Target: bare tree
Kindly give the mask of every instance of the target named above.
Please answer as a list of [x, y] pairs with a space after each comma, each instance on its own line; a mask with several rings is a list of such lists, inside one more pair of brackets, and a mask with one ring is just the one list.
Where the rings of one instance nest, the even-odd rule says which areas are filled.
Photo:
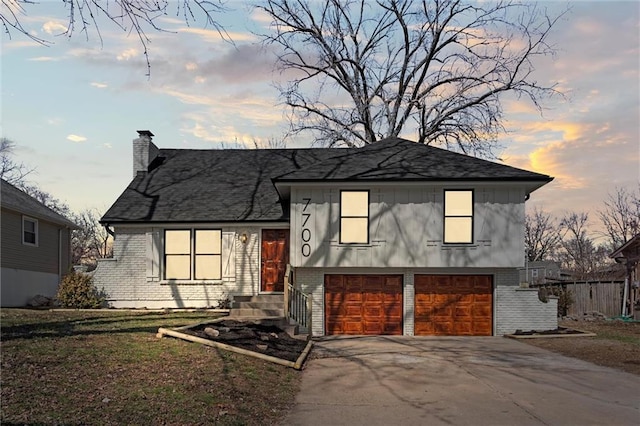
[[271, 17], [274, 33], [264, 35], [265, 41], [280, 48], [279, 66], [294, 77], [288, 83], [279, 87], [284, 102], [292, 111], [292, 133], [310, 129], [323, 144], [355, 146], [373, 143], [382, 138], [414, 131], [422, 144], [438, 143], [467, 152], [489, 154], [503, 128], [500, 95], [509, 92], [529, 99], [540, 110], [541, 100], [555, 93], [554, 84], [544, 84], [533, 79], [534, 57], [554, 54], [555, 50], [548, 42], [550, 32], [561, 16], [550, 16], [534, 4], [521, 4], [508, 1], [486, 2], [466, 2], [455, 0], [380, 0], [376, 2], [365, 0], [329, 0], [321, 2], [302, 0], [267, 0], [259, 8]]
[[[88, 40], [90, 32], [95, 32], [102, 44], [101, 20], [110, 22], [127, 34], [133, 33], [138, 39], [144, 50], [144, 54], [147, 64], [147, 74], [151, 73], [148, 50], [149, 38], [147, 34], [148, 30], [167, 31], [160, 26], [158, 19], [169, 14], [171, 9], [175, 11], [175, 16], [182, 16], [187, 26], [198, 20], [204, 20], [206, 26], [210, 26], [217, 30], [224, 39], [230, 40], [222, 25], [214, 18], [215, 14], [225, 10], [222, 0], [111, 0], [107, 1], [97, 0], [58, 0], [62, 7], [67, 8], [67, 28], [60, 34], [70, 37], [76, 32], [84, 33]], [[33, 34], [23, 23], [27, 8], [37, 3], [33, 0], [3, 0], [0, 9], [0, 20], [5, 33], [10, 37], [15, 33], [21, 34], [43, 45], [50, 44], [50, 40], [43, 39]], [[169, 7], [173, 3], [173, 9]]]
[[86, 209], [74, 215], [74, 222], [81, 228], [72, 232], [72, 258], [74, 264], [87, 264], [95, 267], [97, 259], [104, 258], [112, 256], [112, 246], [110, 237], [105, 228], [99, 223], [100, 215], [98, 211], [94, 209]]
[[527, 214], [525, 218], [525, 245], [527, 249], [527, 257], [529, 262], [546, 260], [552, 256], [558, 249], [562, 240], [556, 220], [548, 213], [541, 209], [535, 208], [531, 214]]
[[573, 271], [575, 278], [585, 280], [602, 278], [602, 274], [606, 272], [606, 266], [612, 264], [608, 256], [609, 250], [605, 247], [601, 245], [597, 245], [593, 239], [588, 235], [588, 214], [571, 212], [566, 214], [560, 222], [560, 226], [563, 239], [561, 244], [562, 249], [557, 256], [565, 268]]
[[614, 249], [624, 244], [634, 236], [640, 232], [640, 183], [637, 192], [631, 192], [623, 187], [617, 187], [613, 194], [609, 193], [607, 198], [604, 202], [604, 208], [598, 211], [598, 215], [604, 226], [610, 241], [611, 249]]
[[15, 160], [14, 158], [16, 143], [6, 138], [0, 138], [0, 177], [12, 185], [20, 187], [25, 183], [28, 175], [35, 170], [22, 163]]

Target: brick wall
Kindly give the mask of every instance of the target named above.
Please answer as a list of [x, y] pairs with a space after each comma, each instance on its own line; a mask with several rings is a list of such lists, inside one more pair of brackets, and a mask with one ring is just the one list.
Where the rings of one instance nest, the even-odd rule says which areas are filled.
[[259, 237], [257, 228], [223, 228], [223, 232], [247, 233], [248, 239], [246, 245], [235, 237], [235, 255], [236, 273], [235, 277], [228, 277], [215, 281], [195, 281], [187, 283], [174, 283], [165, 281], [147, 282], [146, 272], [147, 268], [147, 238], [148, 227], [116, 229], [116, 238], [114, 242], [114, 258], [100, 260], [94, 274], [94, 281], [98, 289], [104, 291], [111, 306], [118, 308], [172, 308], [217, 307], [220, 301], [238, 295], [255, 295], [259, 289]]
[[133, 140], [133, 177], [135, 177], [138, 171], [146, 172], [149, 165], [158, 154], [159, 150], [155, 144], [152, 141], [150, 135], [141, 134], [139, 137]]
[[320, 336], [324, 334], [324, 276], [325, 270], [321, 268], [295, 268], [294, 282], [300, 285], [301, 290], [311, 298], [312, 313], [311, 314], [311, 334], [315, 336]]
[[493, 276], [494, 288], [494, 335], [501, 335], [514, 332], [518, 328], [528, 330], [532, 329], [543, 330], [557, 328], [557, 300], [553, 299], [546, 303], [540, 301], [535, 290], [519, 288], [518, 270], [514, 268], [488, 269], [419, 269], [406, 269], [402, 270], [386, 268], [382, 269], [360, 268], [295, 268], [295, 283], [301, 287], [302, 291], [310, 295], [312, 302], [312, 334], [317, 336], [324, 335], [324, 291], [323, 286], [325, 274], [395, 274], [402, 273], [404, 277], [403, 297], [404, 305], [404, 314], [403, 335], [414, 335], [414, 274], [488, 274]]
[[547, 303], [539, 301], [537, 289], [523, 289], [515, 287], [501, 286], [496, 287], [496, 335], [502, 335], [512, 333], [519, 329], [524, 331], [535, 330], [548, 330], [557, 328], [557, 299], [551, 297]]
[[404, 335], [414, 336], [414, 302], [415, 304], [414, 295], [415, 297], [414, 279], [415, 273], [409, 269], [405, 274], [404, 279], [404, 291], [403, 295], [404, 305], [404, 312], [403, 319], [404, 317], [403, 331]]

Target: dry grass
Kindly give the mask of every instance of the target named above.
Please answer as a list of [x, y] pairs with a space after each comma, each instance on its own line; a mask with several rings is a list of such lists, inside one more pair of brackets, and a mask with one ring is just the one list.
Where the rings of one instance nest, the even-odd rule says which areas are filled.
[[212, 315], [204, 312], [197, 313], [83, 312], [57, 312], [9, 309], [3, 309], [0, 314], [1, 324], [2, 375], [0, 380], [1, 410], [0, 424], [96, 424], [106, 425], [139, 424], [187, 425], [192, 424], [227, 424], [231, 425], [274, 424], [283, 418], [299, 387], [300, 372], [260, 360], [170, 338], [159, 339], [154, 336], [158, 327], [173, 327], [212, 319]]
[[572, 357], [635, 374], [640, 375], [640, 323], [626, 323], [619, 321], [600, 321], [561, 321], [560, 326], [596, 333], [597, 337], [581, 337], [538, 339], [527, 339], [521, 341]]

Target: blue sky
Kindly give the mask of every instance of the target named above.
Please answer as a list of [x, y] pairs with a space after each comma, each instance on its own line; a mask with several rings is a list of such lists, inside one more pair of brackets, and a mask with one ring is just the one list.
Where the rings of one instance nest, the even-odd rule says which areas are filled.
[[[152, 130], [155, 143], [162, 148], [210, 148], [235, 144], [265, 143], [271, 138], [280, 139], [288, 126], [274, 86], [273, 56], [260, 50], [255, 32], [267, 32], [267, 21], [242, 1], [227, 2], [230, 10], [217, 16], [235, 41], [235, 46], [221, 39], [216, 30], [202, 27], [200, 22], [187, 27], [181, 19], [171, 16], [161, 19], [164, 27], [176, 33], [150, 33], [151, 79], [146, 78], [146, 64], [139, 41], [105, 22], [101, 26], [103, 45], [95, 34], [75, 34], [71, 39], [57, 35], [65, 28], [67, 11], [61, 1], [47, 1], [27, 7], [23, 23], [34, 34], [55, 42], [49, 47], [39, 45], [18, 34], [3, 35], [1, 59], [2, 135], [18, 143], [17, 158], [38, 169], [31, 179], [77, 210], [94, 207], [103, 211], [115, 200], [131, 179], [131, 142], [139, 128]], [[507, 133], [501, 139], [504, 151], [495, 153], [507, 164], [555, 176], [555, 181], [533, 194], [528, 206], [538, 205], [559, 216], [565, 210], [588, 211], [595, 227], [597, 209], [616, 185], [636, 189], [640, 176], [640, 2], [574, 2], [551, 36], [559, 54], [536, 62], [536, 78], [542, 82], [557, 82], [566, 97], [549, 101], [542, 116], [524, 100], [504, 99]], [[541, 5], [555, 11], [564, 7], [565, 3], [547, 2]], [[298, 138], [288, 146], [308, 146], [312, 139]]]

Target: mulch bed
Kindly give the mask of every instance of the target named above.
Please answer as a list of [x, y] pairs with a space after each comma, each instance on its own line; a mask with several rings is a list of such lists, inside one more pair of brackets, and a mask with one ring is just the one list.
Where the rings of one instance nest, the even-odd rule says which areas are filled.
[[[181, 332], [202, 338], [259, 353], [294, 362], [297, 360], [307, 345], [306, 341], [294, 338], [277, 326], [266, 324], [258, 324], [250, 322], [231, 320], [225, 320], [219, 322], [199, 325], [181, 331]], [[212, 329], [217, 331], [218, 335], [210, 330], [205, 333], [205, 329]]]
[[540, 331], [534, 330], [526, 331], [518, 330], [512, 335], [520, 336], [537, 335], [541, 336], [550, 335], [561, 335], [584, 334], [589, 334], [582, 331], [564, 327], [559, 327], [552, 330], [548, 330]]

